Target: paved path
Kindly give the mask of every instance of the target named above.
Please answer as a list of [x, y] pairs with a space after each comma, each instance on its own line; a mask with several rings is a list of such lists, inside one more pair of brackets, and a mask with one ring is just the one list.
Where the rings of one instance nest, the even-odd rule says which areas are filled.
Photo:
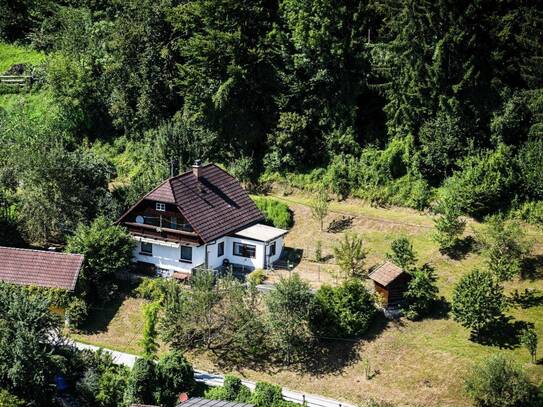
[[[327, 398], [322, 396], [300, 393], [283, 388], [282, 392], [284, 400], [292, 401], [301, 404], [305, 404], [309, 407], [355, 407], [354, 405]], [[224, 382], [224, 377], [220, 375], [210, 373], [198, 370], [195, 370], [194, 373], [196, 381], [202, 382], [210, 386], [221, 386]], [[130, 354], [116, 351], [105, 348], [101, 348], [105, 351], [109, 352], [113, 357], [116, 363], [132, 367], [137, 359], [137, 356]], [[88, 349], [96, 351], [99, 347], [78, 342], [72, 342], [79, 350]], [[242, 383], [254, 391], [256, 383], [255, 382], [242, 379]]]

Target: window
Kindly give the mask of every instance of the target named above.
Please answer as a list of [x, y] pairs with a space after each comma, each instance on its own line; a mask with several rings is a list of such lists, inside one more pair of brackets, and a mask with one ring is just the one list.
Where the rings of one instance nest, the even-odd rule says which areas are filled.
[[141, 241], [140, 253], [144, 255], [152, 255], [152, 244], [150, 243]]
[[269, 247], [269, 255], [271, 256], [275, 256], [276, 252], [276, 242], [273, 242]]
[[192, 262], [192, 247], [188, 246], [181, 246], [180, 260], [186, 262]]
[[224, 254], [224, 242], [219, 242], [217, 248], [217, 257], [222, 257]]
[[165, 203], [157, 202], [156, 205], [156, 210], [158, 211], [162, 211], [163, 213], [166, 209], [166, 205]]
[[239, 242], [234, 242], [233, 247], [233, 251], [234, 255], [244, 257], [251, 258], [255, 258], [256, 256], [256, 246], [247, 244], [237, 243]]
[[170, 222], [170, 228], [175, 229], [177, 228], [177, 217], [173, 216], [172, 215]]

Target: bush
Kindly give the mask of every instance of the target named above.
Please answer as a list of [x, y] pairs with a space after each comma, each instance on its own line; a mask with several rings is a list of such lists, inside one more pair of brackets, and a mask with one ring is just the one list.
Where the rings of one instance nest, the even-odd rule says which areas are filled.
[[491, 273], [487, 271], [480, 271], [476, 269], [462, 277], [454, 289], [452, 304], [452, 313], [455, 320], [461, 323], [464, 327], [469, 328], [478, 333], [492, 325], [503, 317], [503, 312], [505, 305], [505, 300], [502, 287], [495, 281]]
[[157, 379], [155, 363], [152, 360], [143, 358], [138, 358], [135, 363], [128, 378], [128, 382], [125, 390], [124, 401], [126, 405], [135, 404], [154, 404], [157, 397], [156, 391], [157, 385]]
[[223, 386], [216, 387], [208, 389], [204, 394], [204, 398], [209, 399], [218, 400], [235, 401], [241, 403], [248, 403], [251, 401], [252, 395], [248, 387], [244, 386], [239, 378], [231, 375], [226, 375]]
[[194, 374], [192, 366], [185, 358], [181, 352], [177, 351], [170, 351], [160, 358], [156, 366], [157, 377], [157, 381], [160, 391], [158, 399], [159, 404], [167, 406], [172, 406], [176, 405], [176, 401], [179, 394], [183, 392], [189, 392], [195, 387]]
[[285, 229], [289, 229], [293, 224], [293, 220], [292, 213], [287, 205], [279, 201], [270, 198], [262, 197], [254, 197], [253, 199], [256, 205], [264, 214], [266, 223], [275, 227]]
[[23, 407], [27, 404], [24, 401], [15, 396], [11, 394], [6, 390], [2, 389], [0, 389], [0, 407]]
[[487, 219], [485, 230], [479, 237], [484, 249], [487, 266], [497, 279], [501, 281], [509, 280], [516, 276], [520, 275], [525, 256], [529, 253], [530, 245], [523, 230], [517, 222], [505, 222], [501, 216], [497, 215]]
[[333, 337], [343, 337], [360, 336], [366, 332], [376, 312], [373, 297], [359, 280], [351, 279], [344, 282], [340, 287], [332, 287], [328, 285], [323, 285], [316, 293], [314, 297], [314, 306], [311, 318], [311, 323], [312, 329], [317, 335]]
[[538, 226], [543, 227], [543, 201], [535, 201], [533, 202], [526, 202], [516, 209], [511, 212], [511, 216], [514, 218], [519, 219], [524, 221]]
[[136, 296], [152, 302], [162, 303], [167, 292], [170, 287], [174, 289], [179, 288], [179, 283], [173, 279], [157, 278], [152, 278], [144, 277], [141, 281], [135, 291]]
[[362, 237], [358, 235], [349, 233], [345, 233], [342, 240], [333, 248], [333, 250], [336, 261], [344, 275], [348, 277], [363, 277], [367, 274], [364, 269], [364, 263], [369, 251], [364, 248], [364, 243]]
[[86, 319], [88, 315], [88, 310], [86, 302], [80, 298], [73, 298], [69, 304], [66, 310], [66, 317], [68, 318], [70, 326], [78, 328]]
[[266, 275], [264, 270], [260, 269], [256, 269], [247, 276], [247, 280], [250, 284], [259, 285], [263, 283], [266, 279]]
[[436, 242], [438, 243], [440, 251], [450, 254], [459, 243], [459, 239], [464, 232], [465, 226], [465, 221], [460, 218], [461, 214], [456, 202], [448, 196], [439, 203], [438, 210], [440, 214], [434, 221], [436, 232], [433, 237]]
[[83, 270], [80, 280], [85, 286], [86, 296], [91, 301], [98, 299], [104, 301], [109, 299], [107, 287], [114, 278], [116, 273], [124, 270], [131, 264], [132, 252], [134, 241], [125, 229], [112, 223], [103, 217], [99, 217], [94, 220], [91, 225], [80, 225], [73, 236], [69, 237], [66, 249], [68, 253], [77, 253], [85, 255]]
[[510, 147], [500, 144], [496, 150], [465, 158], [460, 165], [461, 169], [445, 181], [442, 193], [458, 204], [460, 210], [470, 215], [478, 217], [502, 208], [504, 202], [508, 202], [514, 187], [513, 159]]
[[276, 405], [282, 403], [282, 390], [280, 386], [264, 382], [257, 382], [251, 401], [256, 407], [268, 407]]
[[537, 406], [537, 391], [520, 368], [500, 354], [492, 356], [480, 365], [475, 367], [466, 380], [465, 385], [467, 394], [474, 400], [475, 406], [480, 407], [520, 407]]
[[426, 264], [411, 271], [411, 280], [409, 281], [407, 289], [404, 294], [405, 303], [402, 308], [407, 318], [413, 320], [421, 318], [429, 314], [437, 300], [438, 288], [436, 284], [437, 277], [433, 268], [428, 264]]
[[386, 253], [385, 257], [392, 262], [402, 269], [407, 270], [414, 266], [417, 259], [411, 241], [406, 237], [400, 237], [392, 241], [391, 246], [391, 253]]

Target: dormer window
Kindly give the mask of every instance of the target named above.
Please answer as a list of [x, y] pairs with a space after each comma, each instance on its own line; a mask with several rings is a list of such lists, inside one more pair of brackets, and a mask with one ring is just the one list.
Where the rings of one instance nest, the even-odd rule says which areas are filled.
[[165, 203], [157, 202], [156, 203], [156, 210], [158, 211], [162, 211], [163, 213], [166, 209], [166, 205]]

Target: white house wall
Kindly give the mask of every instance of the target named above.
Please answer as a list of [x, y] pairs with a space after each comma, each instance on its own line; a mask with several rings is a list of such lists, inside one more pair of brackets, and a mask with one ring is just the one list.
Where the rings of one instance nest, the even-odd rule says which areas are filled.
[[[265, 253], [269, 255], [270, 247], [273, 241], [267, 243], [243, 238], [227, 236], [219, 239], [207, 245], [208, 259], [208, 266], [214, 268], [220, 267], [225, 259], [234, 264], [246, 266], [251, 269], [265, 268]], [[172, 243], [143, 238], [144, 242], [145, 241], [153, 244], [153, 252], [152, 256], [140, 254], [140, 250], [141, 246], [140, 241], [142, 238], [136, 238], [137, 242], [133, 252], [133, 260], [155, 265], [157, 268], [183, 272], [190, 272], [193, 268], [205, 263], [205, 245], [192, 248], [192, 263], [180, 262], [180, 245]], [[254, 245], [256, 248], [255, 258], [249, 258], [233, 255], [233, 248], [234, 242], [245, 244]], [[276, 254], [269, 259], [271, 263], [279, 259], [283, 248], [283, 237], [274, 240], [276, 243]], [[218, 243], [224, 242], [224, 255], [220, 257], [217, 256], [218, 250]]]
[[133, 260], [153, 264], [158, 268], [183, 272], [190, 272], [195, 267], [204, 263], [205, 259], [205, 255], [204, 246], [193, 247], [192, 252], [192, 262], [190, 263], [180, 261], [180, 245], [168, 243], [159, 243], [155, 240], [143, 240], [153, 244], [152, 255], [145, 255], [140, 253], [141, 244], [139, 238], [133, 252]]

